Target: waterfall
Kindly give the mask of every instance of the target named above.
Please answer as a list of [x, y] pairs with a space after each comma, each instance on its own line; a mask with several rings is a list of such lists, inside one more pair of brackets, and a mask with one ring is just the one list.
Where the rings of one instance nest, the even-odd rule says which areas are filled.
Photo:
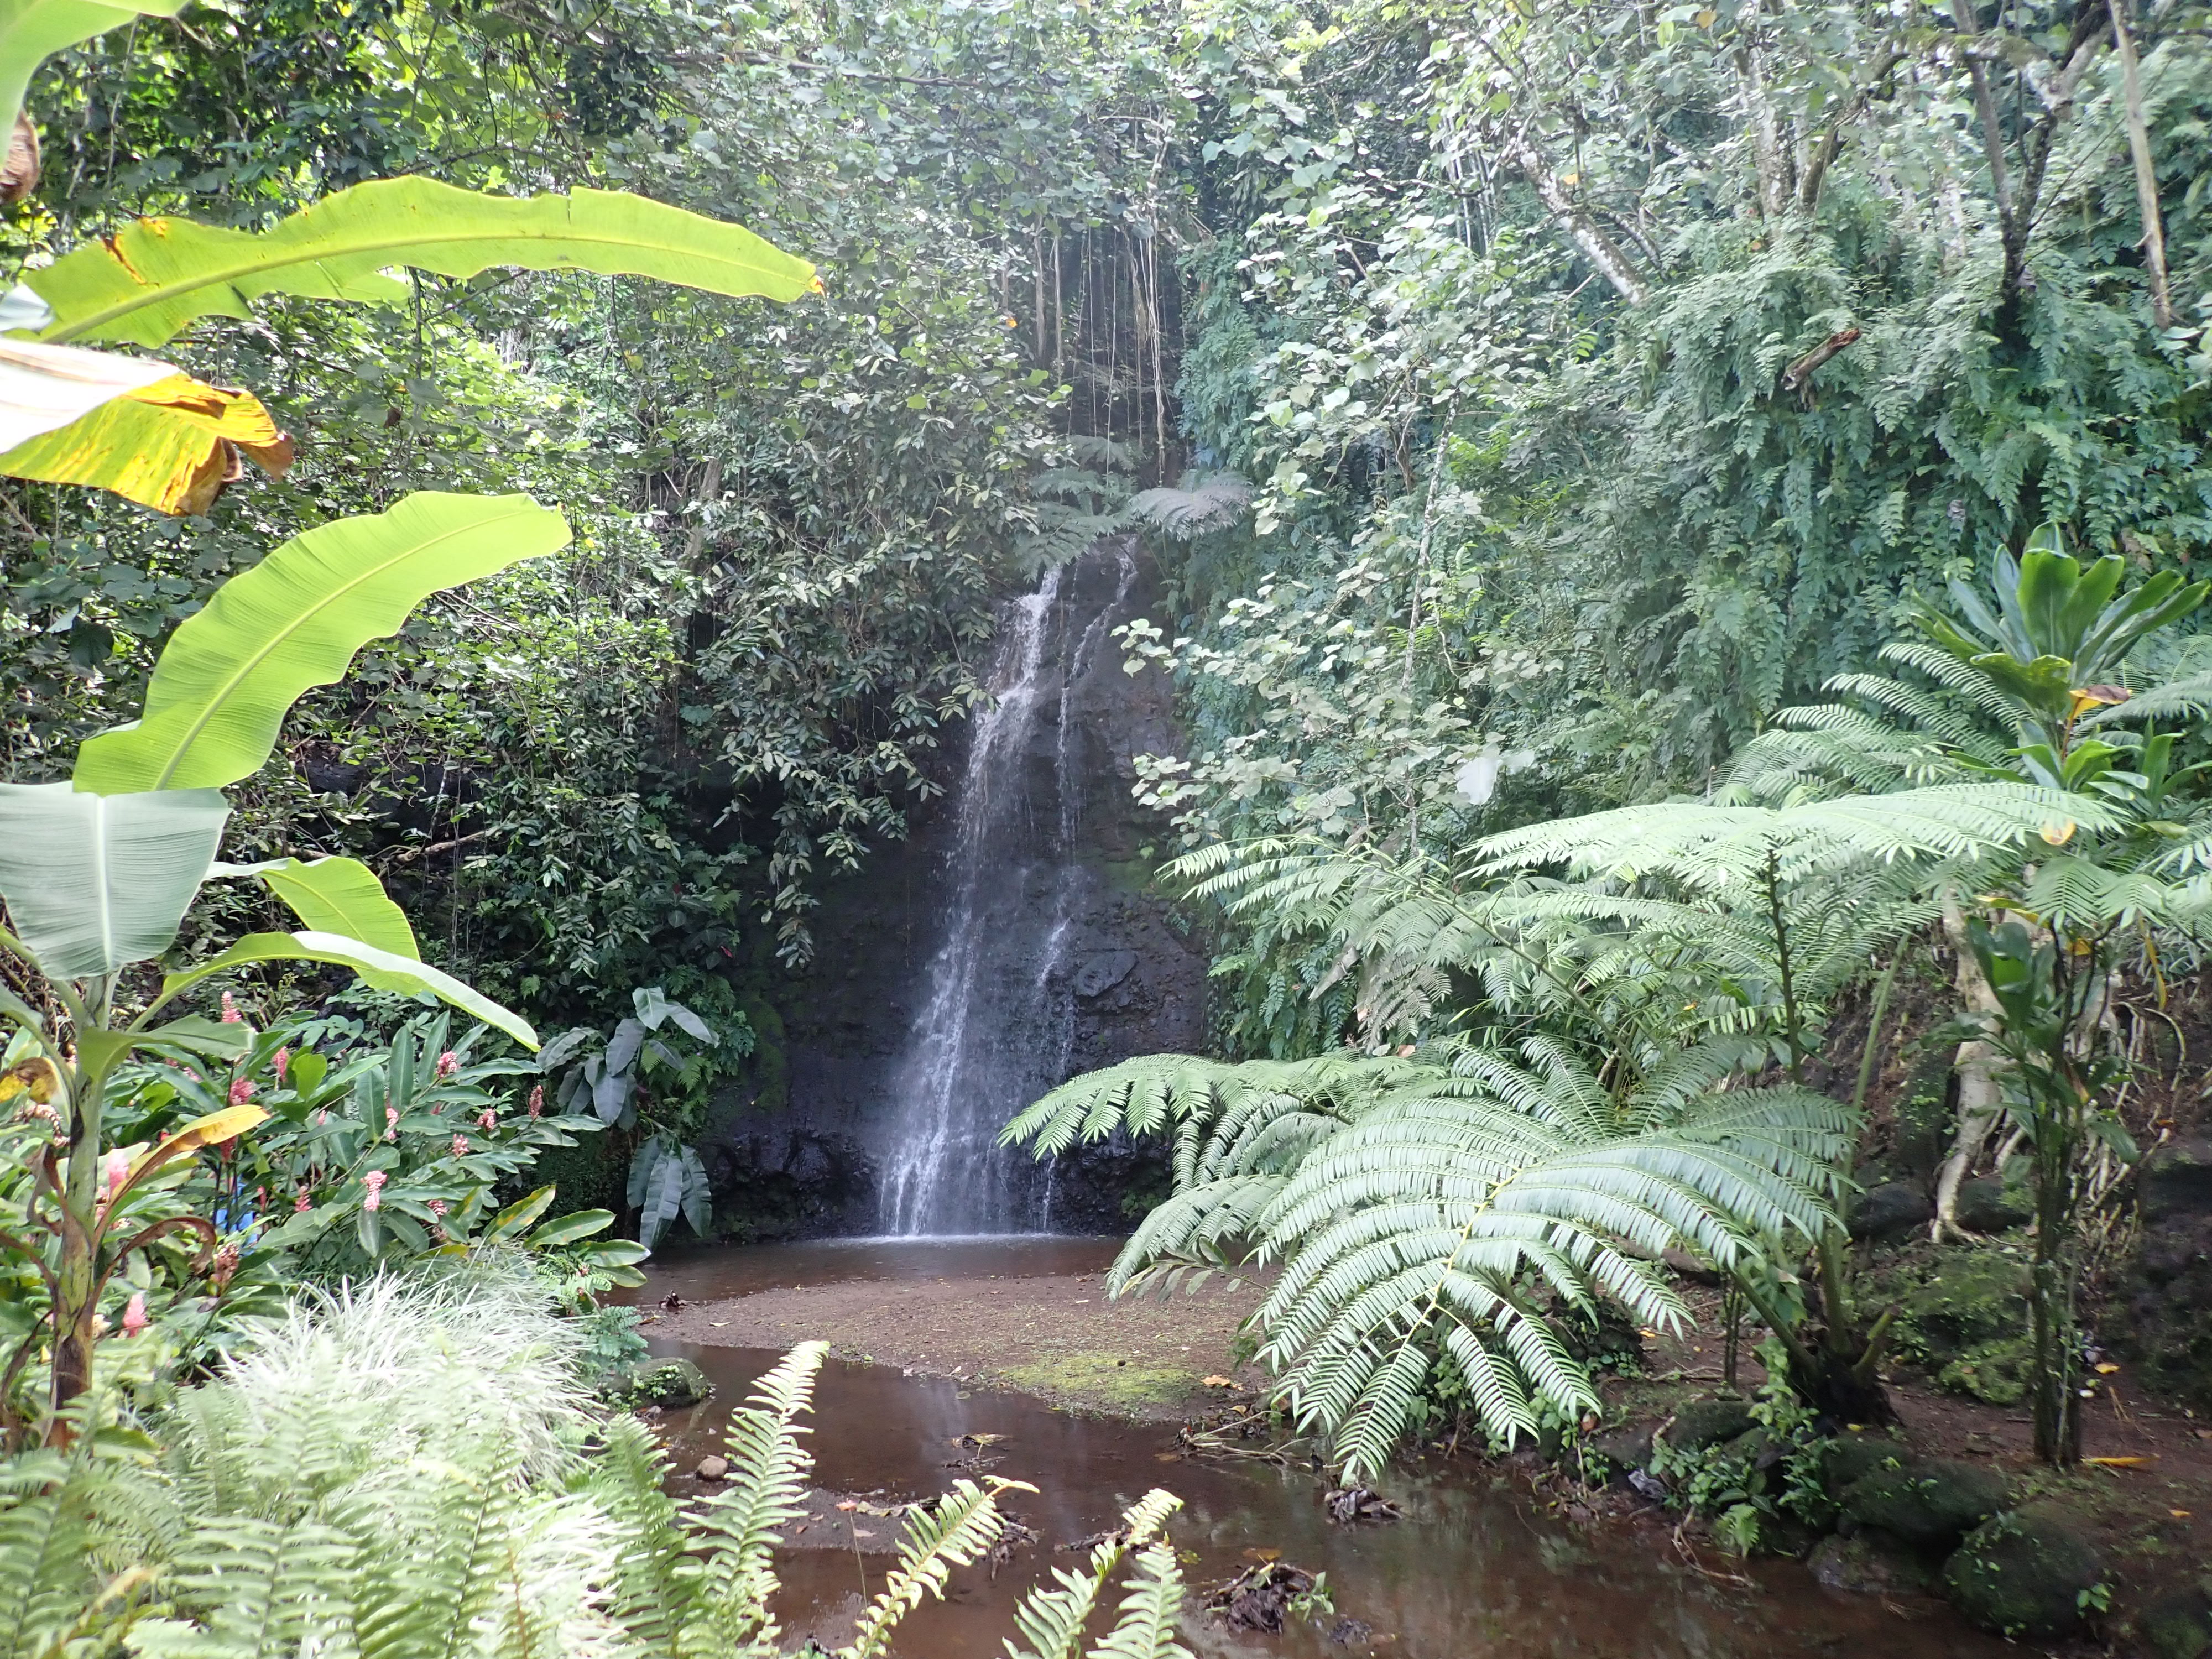
[[993, 702], [971, 718], [966, 760], [954, 799], [955, 834], [945, 869], [944, 933], [924, 971], [924, 999], [893, 1079], [881, 1149], [878, 1224], [884, 1234], [900, 1237], [1042, 1231], [1050, 1225], [1050, 1179], [1024, 1153], [998, 1148], [995, 1137], [1008, 1118], [1066, 1076], [1074, 1030], [1067, 954], [1083, 872], [1074, 857], [1085, 775], [1081, 732], [1068, 694], [1091, 667], [1137, 574], [1132, 553], [1121, 546], [1113, 593], [1091, 615], [1073, 614], [1073, 567], [1055, 568], [1007, 609], [989, 677]]

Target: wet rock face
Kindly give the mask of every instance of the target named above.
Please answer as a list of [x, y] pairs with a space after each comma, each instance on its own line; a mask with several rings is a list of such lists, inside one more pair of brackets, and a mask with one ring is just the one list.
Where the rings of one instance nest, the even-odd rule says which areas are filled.
[[2141, 1184], [2142, 1248], [2105, 1322], [2106, 1339], [2116, 1350], [2142, 1364], [2145, 1380], [2200, 1407], [2212, 1407], [2212, 1142], [2191, 1139], [2161, 1147], [2151, 1154]]
[[[985, 891], [985, 976], [1035, 973], [1038, 936], [1053, 936], [1042, 989], [1065, 1018], [1049, 1055], [1038, 1044], [1006, 1056], [1054, 1081], [1144, 1053], [1200, 1050], [1206, 1040], [1206, 955], [1148, 884], [1169, 826], [1132, 799], [1139, 754], [1178, 750], [1170, 683], [1158, 670], [1127, 675], [1111, 627], [1157, 610], [1150, 569], [1141, 562], [1124, 588], [1121, 546], [1105, 543], [1060, 574], [1053, 649], [1072, 670], [1029, 726], [1020, 750], [992, 773], [992, 787], [1018, 792], [1011, 844], [994, 849]], [[875, 1232], [890, 1146], [886, 1130], [913, 1090], [915, 1026], [932, 1000], [929, 969], [946, 938], [949, 876], [957, 854], [968, 732], [948, 726], [934, 782], [945, 792], [911, 809], [908, 840], [872, 848], [861, 871], [830, 889], [812, 919], [814, 962], [769, 992], [782, 1025], [781, 1090], [757, 1087], [727, 1100], [702, 1145], [717, 1193], [718, 1219], [731, 1235], [759, 1239]], [[1109, 1143], [1065, 1155], [1049, 1175], [1048, 1224], [1056, 1231], [1126, 1231], [1125, 1195], [1163, 1186], [1164, 1161], [1157, 1149]], [[1018, 1154], [1008, 1176], [1024, 1227], [1043, 1209], [1045, 1176]]]
[[1944, 1547], [2001, 1509], [2007, 1495], [2003, 1478], [1990, 1468], [1948, 1459], [1911, 1457], [1868, 1472], [1844, 1491], [1840, 1505], [1844, 1522], [1855, 1528], [1869, 1528], [1917, 1547]]

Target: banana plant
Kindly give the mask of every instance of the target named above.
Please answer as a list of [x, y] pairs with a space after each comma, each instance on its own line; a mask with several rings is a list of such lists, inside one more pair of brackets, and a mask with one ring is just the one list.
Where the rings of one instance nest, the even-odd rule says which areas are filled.
[[[395, 630], [428, 593], [557, 550], [571, 538], [563, 517], [522, 496], [486, 498], [421, 492], [380, 515], [333, 522], [293, 539], [225, 586], [174, 634], [158, 660], [140, 720], [88, 740], [70, 782], [0, 785], [0, 890], [13, 927], [0, 929], [0, 949], [36, 977], [59, 1018], [0, 988], [0, 1015], [30, 1037], [51, 1135], [33, 1159], [40, 1185], [26, 1221], [48, 1244], [36, 1253], [50, 1283], [53, 1311], [51, 1434], [65, 1420], [59, 1409], [89, 1384], [99, 1292], [118, 1258], [148, 1240], [107, 1241], [116, 1188], [190, 1150], [197, 1130], [220, 1139], [252, 1127], [264, 1115], [243, 1103], [119, 1169], [104, 1153], [103, 1115], [110, 1078], [137, 1051], [159, 1052], [203, 1036], [204, 1020], [161, 1021], [183, 996], [219, 975], [264, 962], [308, 961], [349, 968], [380, 989], [436, 997], [536, 1048], [528, 1022], [420, 959], [410, 928], [366, 866], [342, 857], [224, 866], [216, 861], [229, 808], [221, 787], [255, 773], [271, 754], [286, 711], [306, 690], [341, 678], [362, 644]], [[258, 879], [301, 920], [297, 932], [252, 933], [207, 960], [171, 971], [134, 1007], [130, 969], [163, 956], [203, 883], [217, 876]]]
[[[416, 177], [369, 182], [333, 193], [261, 233], [168, 218], [143, 219], [27, 273], [1, 301], [0, 391], [0, 474], [100, 488], [169, 514], [204, 513], [248, 460], [280, 475], [293, 460], [293, 443], [251, 392], [208, 385], [161, 361], [91, 352], [76, 342], [112, 342], [158, 348], [202, 316], [251, 317], [252, 301], [270, 295], [386, 305], [408, 302], [414, 289], [392, 267], [464, 279], [495, 267], [641, 276], [723, 295], [790, 301], [820, 286], [812, 267], [743, 228], [625, 193], [585, 189], [523, 198], [495, 197]], [[41, 58], [139, 16], [173, 14], [179, 0], [0, 0], [0, 117], [15, 112]]]

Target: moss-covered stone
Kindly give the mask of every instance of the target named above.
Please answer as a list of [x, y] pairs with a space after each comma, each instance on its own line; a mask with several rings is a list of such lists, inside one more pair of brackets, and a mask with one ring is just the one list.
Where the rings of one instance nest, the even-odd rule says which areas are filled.
[[2014, 1406], [2026, 1397], [2033, 1369], [2033, 1348], [2031, 1334], [2024, 1333], [1970, 1347], [1942, 1367], [1936, 1376], [1938, 1385], [1952, 1392], [1967, 1395], [1993, 1405]]
[[691, 1360], [680, 1358], [647, 1359], [616, 1370], [605, 1381], [602, 1391], [634, 1408], [648, 1405], [668, 1408], [688, 1407], [703, 1401], [714, 1390], [703, 1370]]
[[1659, 1437], [1673, 1451], [1694, 1452], [1731, 1440], [1750, 1430], [1755, 1424], [1748, 1401], [1723, 1397], [1690, 1401], [1681, 1405]]
[[1197, 1371], [1182, 1368], [1135, 1364], [1097, 1352], [1073, 1352], [995, 1370], [994, 1377], [1007, 1385], [1059, 1402], [1108, 1410], [1132, 1411], [1182, 1400], [1199, 1391], [1201, 1379]]
[[1948, 1546], [1962, 1534], [2002, 1510], [2007, 1498], [2003, 1478], [1987, 1468], [1947, 1459], [1910, 1457], [1894, 1465], [1875, 1468], [1845, 1488], [1839, 1503], [1844, 1519], [1858, 1527], [1871, 1528], [1917, 1547], [1932, 1548]]
[[1946, 1595], [1964, 1615], [1985, 1629], [2011, 1636], [2042, 1638], [2067, 1634], [2084, 1622], [2092, 1597], [2104, 1581], [2104, 1565], [2080, 1528], [2057, 1512], [2033, 1506], [1995, 1516], [1969, 1534], [1942, 1568], [1942, 1583]]
[[1893, 1465], [1900, 1465], [1913, 1455], [1907, 1447], [1883, 1435], [1846, 1433], [1828, 1443], [1822, 1455], [1821, 1467], [1826, 1490], [1838, 1496], [1863, 1477]]
[[2173, 1590], [2154, 1599], [2144, 1607], [2136, 1623], [2143, 1639], [2155, 1659], [2203, 1659], [2212, 1651], [2212, 1576], [2208, 1576], [2205, 1584]]

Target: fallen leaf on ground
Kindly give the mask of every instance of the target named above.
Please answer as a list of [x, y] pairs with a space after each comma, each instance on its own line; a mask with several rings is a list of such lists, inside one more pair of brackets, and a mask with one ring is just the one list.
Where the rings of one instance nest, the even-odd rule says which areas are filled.
[[2122, 1456], [2095, 1456], [2084, 1458], [2082, 1462], [2094, 1466], [2118, 1468], [2134, 1468], [2144, 1467], [2150, 1462], [2155, 1461], [2154, 1457], [2137, 1455]]
[[2179, 1519], [2188, 1519], [2192, 1517], [2192, 1511], [2179, 1509], [2169, 1509], [2169, 1514], [2172, 1518]]
[[2109, 1362], [2103, 1362], [2095, 1365], [2094, 1369], [2099, 1375], [2111, 1375], [2118, 1373], [2122, 1368], [2118, 1364]]
[[1209, 1375], [1202, 1379], [1202, 1386], [1212, 1388], [1231, 1388], [1235, 1386], [1233, 1380], [1226, 1376], [1216, 1375]]
[[838, 1503], [836, 1506], [838, 1510], [843, 1512], [850, 1512], [860, 1507], [854, 1500], [845, 1500]]
[[1245, 1559], [1260, 1562], [1271, 1562], [1280, 1559], [1282, 1553], [1279, 1548], [1246, 1548], [1242, 1553]]

